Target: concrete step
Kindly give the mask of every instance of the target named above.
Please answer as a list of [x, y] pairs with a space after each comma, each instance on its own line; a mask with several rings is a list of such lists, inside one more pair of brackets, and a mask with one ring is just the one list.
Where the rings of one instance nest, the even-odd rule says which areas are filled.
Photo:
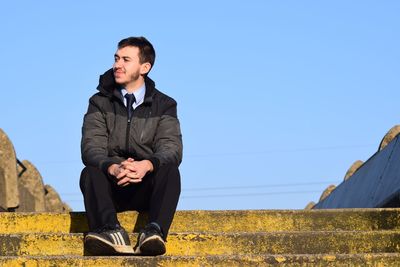
[[[343, 209], [339, 210], [259, 210], [225, 211], [177, 211], [171, 228], [172, 232], [230, 232], [260, 232], [293, 231], [367, 230], [400, 230], [400, 209]], [[37, 232], [48, 233], [80, 233], [88, 231], [86, 219], [83, 212], [61, 213], [11, 213], [5, 212], [0, 214], [0, 234]], [[136, 232], [144, 225], [145, 215], [139, 215], [135, 212], [125, 212], [118, 215], [123, 226], [130, 232], [134, 230]]]
[[374, 253], [370, 254], [356, 254], [352, 255], [344, 254], [331, 254], [309, 255], [305, 254], [293, 255], [254, 255], [232, 256], [182, 256], [178, 257], [172, 256], [144, 257], [94, 257], [72, 256], [44, 256], [0, 257], [0, 266], [39, 266], [44, 267], [57, 266], [61, 267], [80, 266], [94, 266], [98, 267], [103, 266], [141, 266], [139, 267], [166, 266], [188, 267], [195, 266], [269, 266], [273, 265], [288, 266], [397, 266], [400, 261], [400, 254], [396, 253]]
[[[227, 233], [170, 233], [167, 244], [167, 255], [182, 256], [231, 255], [278, 254], [347, 254], [370, 253], [400, 253], [400, 231], [388, 231], [351, 231], [291, 232]], [[83, 234], [38, 234], [22, 234], [0, 235], [0, 256], [51, 255], [73, 255], [80, 256], [84, 255], [83, 240]], [[137, 234], [130, 234], [132, 245], [136, 242]]]

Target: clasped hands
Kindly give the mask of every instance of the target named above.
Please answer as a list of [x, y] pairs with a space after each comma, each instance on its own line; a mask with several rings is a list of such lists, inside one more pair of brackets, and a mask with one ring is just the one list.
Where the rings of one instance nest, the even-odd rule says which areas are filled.
[[108, 169], [108, 173], [113, 176], [117, 179], [117, 184], [122, 187], [126, 186], [132, 183], [140, 183], [144, 177], [147, 173], [153, 171], [153, 167], [152, 163], [148, 160], [135, 161], [132, 157], [127, 159], [119, 164], [112, 164]]

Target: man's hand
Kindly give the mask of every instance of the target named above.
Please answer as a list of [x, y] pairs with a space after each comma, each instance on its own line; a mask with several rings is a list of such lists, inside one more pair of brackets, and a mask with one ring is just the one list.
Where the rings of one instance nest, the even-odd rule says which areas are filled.
[[120, 165], [116, 164], [111, 165], [108, 170], [110, 174], [116, 177], [118, 181], [117, 185], [125, 186], [131, 183], [137, 183], [141, 182], [145, 175], [149, 172], [153, 171], [153, 167], [152, 163], [148, 160], [136, 161], [131, 158], [126, 159], [128, 160], [123, 161]]
[[113, 176], [117, 177], [123, 170], [122, 166], [119, 164], [112, 164], [108, 169], [108, 173]]

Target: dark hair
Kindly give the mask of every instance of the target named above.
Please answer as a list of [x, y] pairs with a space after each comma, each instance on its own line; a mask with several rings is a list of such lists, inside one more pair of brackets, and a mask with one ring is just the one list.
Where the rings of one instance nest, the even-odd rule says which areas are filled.
[[141, 64], [148, 62], [152, 65], [150, 66], [153, 67], [155, 60], [155, 51], [151, 43], [144, 37], [129, 37], [122, 40], [118, 43], [118, 49], [125, 48], [123, 47], [131, 46], [138, 47], [139, 51], [139, 59]]

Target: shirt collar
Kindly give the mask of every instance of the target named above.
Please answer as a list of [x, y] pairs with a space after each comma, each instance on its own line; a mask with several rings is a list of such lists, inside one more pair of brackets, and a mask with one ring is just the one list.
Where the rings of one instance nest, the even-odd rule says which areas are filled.
[[[144, 98], [146, 89], [145, 83], [143, 83], [143, 84], [139, 89], [134, 92], [133, 93], [135, 97], [136, 100], [135, 104], [137, 105], [141, 105], [139, 104], [143, 103]], [[124, 98], [127, 93], [128, 93], [126, 89], [124, 88], [122, 88], [121, 91], [121, 93], [123, 97]]]

